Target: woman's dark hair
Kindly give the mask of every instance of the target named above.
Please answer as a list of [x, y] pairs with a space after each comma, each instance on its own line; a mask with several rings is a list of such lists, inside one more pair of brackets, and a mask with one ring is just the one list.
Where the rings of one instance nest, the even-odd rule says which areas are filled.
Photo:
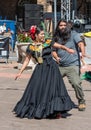
[[55, 42], [59, 42], [57, 41], [61, 38], [63, 43], [69, 39], [71, 32], [71, 28], [67, 26], [66, 27], [64, 30], [64, 32], [61, 32], [60, 28], [59, 27], [60, 23], [63, 22], [67, 24], [67, 21], [63, 19], [59, 21], [56, 28], [54, 33], [53, 38]]
[[35, 34], [38, 34], [45, 29], [42, 28], [44, 27], [40, 25], [40, 26], [37, 27], [36, 30]]

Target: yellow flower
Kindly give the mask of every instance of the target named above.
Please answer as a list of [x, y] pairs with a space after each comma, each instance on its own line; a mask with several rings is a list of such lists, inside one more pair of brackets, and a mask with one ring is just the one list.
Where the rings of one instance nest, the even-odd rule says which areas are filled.
[[46, 42], [48, 44], [50, 44], [51, 40], [52, 39], [47, 39]]
[[30, 44], [30, 48], [29, 46], [30, 50], [33, 50], [34, 52], [35, 48], [35, 47], [31, 45]]
[[29, 46], [30, 50], [35, 51], [39, 51], [40, 53], [41, 47], [39, 46], [31, 45]]

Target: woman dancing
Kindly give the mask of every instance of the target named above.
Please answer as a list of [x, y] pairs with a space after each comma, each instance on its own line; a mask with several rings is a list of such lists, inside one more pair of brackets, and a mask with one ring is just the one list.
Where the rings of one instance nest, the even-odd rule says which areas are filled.
[[[55, 118], [63, 117], [64, 113], [66, 115], [65, 113], [70, 110], [74, 107], [74, 103], [71, 100], [68, 94], [62, 78], [57, 64], [53, 59], [51, 53], [51, 40], [49, 39], [46, 40], [43, 28], [40, 26], [41, 27], [32, 26], [30, 30], [31, 38], [33, 39], [33, 43], [30, 43], [30, 44], [27, 49], [26, 53], [27, 53], [25, 60], [19, 72], [15, 77], [15, 79], [16, 79], [21, 76], [22, 73], [28, 64], [32, 56], [36, 60], [37, 64], [29, 81], [22, 97], [18, 103], [16, 105], [13, 111], [14, 111], [17, 117], [23, 118], [25, 117], [30, 119], [35, 118], [35, 119], [52, 118], [54, 119]], [[64, 49], [68, 51], [70, 53], [74, 53], [74, 50], [68, 48], [61, 44], [60, 49]]]

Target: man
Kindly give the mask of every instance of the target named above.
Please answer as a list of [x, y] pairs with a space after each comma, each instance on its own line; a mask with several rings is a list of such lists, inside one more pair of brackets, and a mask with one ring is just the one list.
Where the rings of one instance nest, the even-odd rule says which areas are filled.
[[[58, 23], [54, 33], [53, 40], [52, 39], [53, 53], [52, 51], [53, 56], [59, 64], [59, 68], [61, 73], [63, 77], [66, 76], [68, 77], [68, 79], [75, 91], [76, 97], [78, 100], [78, 110], [81, 111], [85, 110], [86, 106], [85, 102], [84, 95], [81, 85], [81, 80], [79, 74], [79, 54], [77, 46], [80, 48], [82, 55], [83, 58], [85, 55], [85, 50], [83, 42], [81, 38], [80, 37], [79, 33], [75, 32], [71, 32], [71, 30], [68, 26], [67, 28], [67, 22], [64, 20], [60, 20]], [[69, 48], [76, 50], [74, 54], [71, 54], [64, 50], [59, 49], [62, 44]]]

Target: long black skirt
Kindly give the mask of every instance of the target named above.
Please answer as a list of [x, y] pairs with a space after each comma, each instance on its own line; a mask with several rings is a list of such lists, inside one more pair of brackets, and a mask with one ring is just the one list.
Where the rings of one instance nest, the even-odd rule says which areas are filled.
[[46, 60], [42, 63], [44, 64], [37, 64], [37, 65], [30, 79], [22, 97], [18, 103], [16, 105], [13, 111], [14, 111], [17, 117], [23, 118], [25, 117], [30, 119], [35, 118], [36, 118], [40, 119], [49, 117], [49, 116], [54, 114], [58, 112], [58, 113], [62, 113], [62, 112], [71, 110], [74, 106], [74, 104], [71, 100], [69, 96], [65, 86], [61, 75], [59, 70], [58, 66], [54, 60], [50, 59], [49, 61]]

